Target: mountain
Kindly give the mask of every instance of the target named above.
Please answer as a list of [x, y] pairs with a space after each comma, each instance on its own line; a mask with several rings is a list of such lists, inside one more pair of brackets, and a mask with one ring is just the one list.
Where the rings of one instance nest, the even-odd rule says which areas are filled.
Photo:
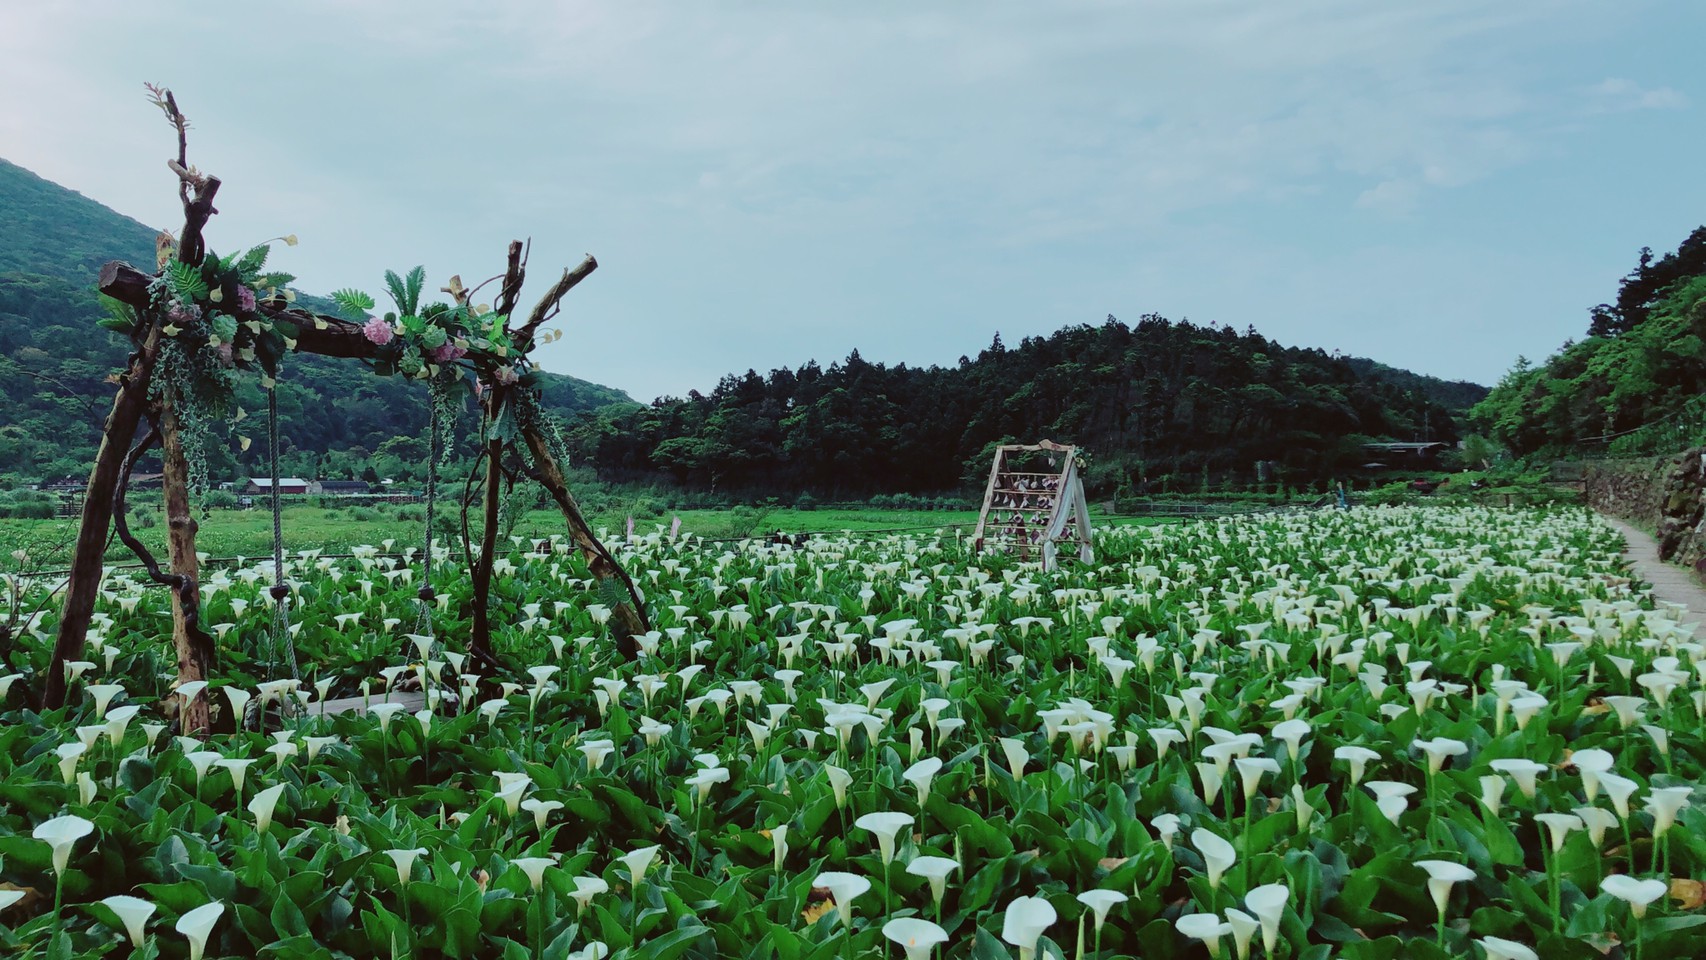
[[[106, 378], [124, 365], [129, 343], [95, 324], [106, 313], [93, 286], [102, 263], [118, 258], [141, 266], [153, 262], [155, 230], [13, 164], [0, 162], [0, 302], [0, 475], [28, 481], [86, 474], [113, 391]], [[380, 378], [355, 362], [298, 355], [290, 360], [280, 381], [281, 465], [286, 473], [327, 478], [355, 477], [371, 467], [388, 476], [414, 477], [423, 454], [428, 410], [425, 390], [396, 378]], [[569, 417], [610, 404], [634, 404], [625, 392], [568, 376], [547, 374], [544, 394], [547, 406], [560, 416]], [[258, 437], [247, 453], [237, 453], [234, 443], [215, 443], [208, 453], [210, 475], [220, 478], [262, 470], [265, 423], [251, 420], [245, 429]], [[250, 411], [264, 409], [264, 396], [250, 384], [240, 391], [239, 400]], [[302, 296], [302, 304], [328, 314], [337, 310], [331, 302]]]
[[1364, 361], [1276, 344], [1254, 331], [1174, 322], [1150, 315], [1129, 326], [1110, 316], [1103, 325], [1076, 325], [1008, 347], [1000, 340], [954, 367], [915, 368], [867, 362], [856, 352], [840, 363], [726, 376], [711, 393], [660, 399], [649, 406], [582, 414], [568, 432], [575, 459], [614, 481], [667, 481], [698, 489], [777, 496], [803, 490], [830, 497], [980, 490], [993, 444], [1044, 439], [1080, 445], [1090, 454], [1085, 478], [1093, 494], [1195, 491], [1224, 483], [1282, 482], [1298, 487], [1352, 474], [1369, 458], [1361, 444], [1373, 439], [1455, 441], [1464, 407], [1486, 393], [1484, 388], [1442, 382]]

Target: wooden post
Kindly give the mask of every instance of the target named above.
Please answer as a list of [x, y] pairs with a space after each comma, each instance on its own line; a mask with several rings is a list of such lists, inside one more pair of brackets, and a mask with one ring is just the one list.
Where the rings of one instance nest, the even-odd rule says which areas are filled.
[[[179, 684], [207, 679], [215, 653], [199, 625], [199, 562], [196, 552], [197, 523], [189, 495], [189, 466], [176, 413], [170, 402], [164, 402], [160, 424], [162, 443], [162, 482], [168, 531], [169, 572], [178, 579], [172, 591], [173, 637]], [[209, 728], [208, 698], [203, 693], [189, 702], [180, 718], [181, 732], [190, 736]]]
[[[483, 512], [484, 522], [480, 541], [481, 547], [478, 557], [473, 559], [472, 580], [472, 618], [469, 653], [477, 662], [489, 664], [496, 661], [492, 646], [489, 610], [491, 586], [497, 544], [502, 475], [501, 463], [503, 442], [497, 439], [490, 439], [485, 452], [486, 466]], [[490, 409], [497, 409], [503, 398], [498, 391], [503, 388], [493, 388], [490, 393]]]
[[533, 425], [527, 424], [520, 430], [534, 460], [536, 478], [550, 493], [564, 515], [571, 537], [587, 562], [591, 573], [599, 581], [620, 580], [631, 600], [613, 607], [613, 631], [618, 650], [627, 659], [634, 659], [638, 652], [634, 637], [651, 629], [633, 582], [598, 540], [584, 518], [568, 486], [562, 470], [545, 439]]
[[[161, 332], [157, 324], [150, 325], [120, 382], [120, 387], [104, 425], [102, 440], [87, 484], [61, 617], [43, 691], [43, 708], [50, 710], [64, 705], [67, 692], [65, 663], [82, 659], [87, 632], [103, 576], [103, 560], [112, 519], [113, 500], [123, 465], [145, 409], [147, 392], [160, 347]], [[102, 271], [103, 284], [118, 265], [109, 263]]]

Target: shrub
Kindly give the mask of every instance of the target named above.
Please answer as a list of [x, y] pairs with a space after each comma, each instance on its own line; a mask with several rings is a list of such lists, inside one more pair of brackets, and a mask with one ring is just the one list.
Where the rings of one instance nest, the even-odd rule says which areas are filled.
[[237, 506], [238, 498], [234, 493], [226, 490], [211, 490], [202, 496], [202, 504], [205, 509], [232, 509]]

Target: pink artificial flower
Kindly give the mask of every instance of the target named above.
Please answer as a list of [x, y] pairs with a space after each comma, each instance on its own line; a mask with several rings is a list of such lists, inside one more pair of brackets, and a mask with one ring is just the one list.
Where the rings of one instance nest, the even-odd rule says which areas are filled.
[[383, 346], [391, 342], [395, 334], [393, 327], [381, 318], [372, 318], [361, 328], [367, 340], [378, 346]]
[[233, 346], [229, 343], [221, 343], [216, 349], [217, 354], [223, 365], [228, 367], [234, 365], [234, 355]]
[[458, 345], [453, 341], [448, 341], [434, 350], [431, 355], [433, 360], [440, 364], [453, 362], [466, 355], [466, 350]]
[[497, 369], [494, 373], [494, 379], [497, 383], [505, 385], [513, 385], [518, 381], [519, 376], [513, 367], [505, 366]]
[[256, 299], [254, 291], [246, 286], [239, 286], [238, 291], [238, 301], [240, 310], [247, 312], [252, 312], [256, 306]]

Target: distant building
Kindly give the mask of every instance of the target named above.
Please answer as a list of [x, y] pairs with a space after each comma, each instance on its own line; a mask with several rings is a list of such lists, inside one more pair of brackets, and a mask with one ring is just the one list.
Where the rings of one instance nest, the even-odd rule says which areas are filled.
[[372, 492], [372, 484], [366, 481], [358, 480], [324, 480], [311, 483], [309, 492], [330, 495], [364, 495]]
[[[305, 494], [310, 492], [310, 481], [301, 478], [285, 477], [279, 480], [278, 493], [283, 494]], [[251, 478], [243, 488], [243, 493], [252, 495], [271, 493], [271, 481], [267, 478]]]
[[1362, 445], [1363, 451], [1371, 456], [1371, 462], [1364, 464], [1365, 469], [1439, 469], [1439, 457], [1449, 446], [1443, 442], [1367, 442]]

